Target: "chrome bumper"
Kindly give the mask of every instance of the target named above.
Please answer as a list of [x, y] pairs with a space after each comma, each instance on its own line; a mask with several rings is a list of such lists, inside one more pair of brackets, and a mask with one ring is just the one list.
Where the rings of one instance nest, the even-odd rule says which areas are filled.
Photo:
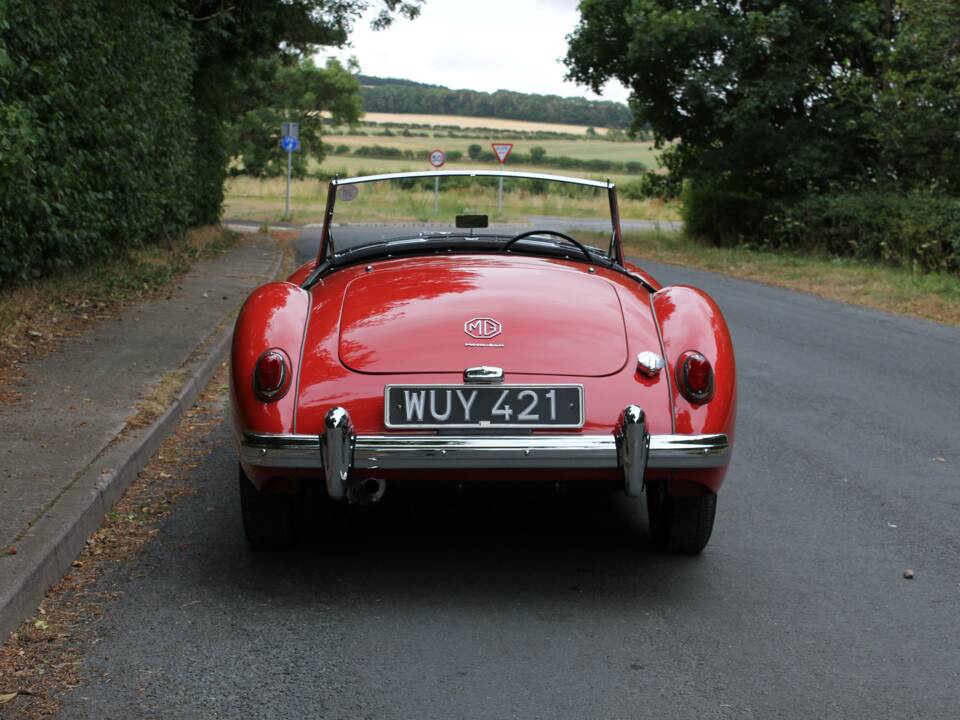
[[240, 463], [267, 468], [324, 470], [328, 495], [337, 501], [345, 498], [352, 470], [443, 469], [622, 469], [627, 495], [640, 495], [645, 469], [697, 469], [721, 467], [727, 464], [730, 446], [725, 434], [689, 435], [651, 435], [647, 433], [644, 411], [631, 404], [623, 411], [617, 432], [612, 435], [574, 435], [570, 434], [498, 436], [480, 435], [355, 435], [347, 410], [337, 407], [326, 413], [324, 435], [264, 434], [245, 432], [239, 447]]

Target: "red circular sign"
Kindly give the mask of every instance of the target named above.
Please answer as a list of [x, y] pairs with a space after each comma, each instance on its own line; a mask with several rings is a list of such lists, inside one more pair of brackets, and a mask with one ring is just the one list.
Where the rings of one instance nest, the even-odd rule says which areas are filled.
[[442, 150], [436, 149], [431, 152], [429, 156], [429, 162], [433, 167], [438, 168], [445, 164], [445, 154]]

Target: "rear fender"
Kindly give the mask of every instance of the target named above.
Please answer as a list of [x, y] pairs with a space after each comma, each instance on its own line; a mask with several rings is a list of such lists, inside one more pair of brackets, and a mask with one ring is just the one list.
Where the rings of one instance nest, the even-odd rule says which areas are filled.
[[[245, 302], [237, 319], [233, 337], [231, 359], [231, 389], [234, 412], [234, 430], [238, 439], [244, 430], [272, 433], [291, 433], [295, 431], [294, 424], [303, 338], [309, 312], [310, 294], [300, 287], [288, 282], [272, 282], [257, 288]], [[290, 362], [290, 385], [283, 397], [273, 402], [264, 402], [255, 396], [253, 386], [255, 363], [262, 353], [271, 348], [279, 348], [285, 352]]]
[[[728, 328], [720, 310], [712, 298], [701, 290], [686, 286], [671, 286], [660, 290], [651, 296], [652, 308], [660, 330], [672, 394], [674, 430], [678, 434], [726, 433], [732, 445], [734, 439], [736, 404], [736, 371], [733, 345]], [[689, 401], [680, 393], [677, 381], [677, 363], [680, 356], [690, 349], [705, 355], [713, 367], [715, 384], [713, 399], [702, 405], [697, 405]], [[684, 472], [683, 480], [692, 481], [715, 493], [723, 480], [727, 468]], [[689, 486], [677, 480], [671, 494], [690, 494]]]

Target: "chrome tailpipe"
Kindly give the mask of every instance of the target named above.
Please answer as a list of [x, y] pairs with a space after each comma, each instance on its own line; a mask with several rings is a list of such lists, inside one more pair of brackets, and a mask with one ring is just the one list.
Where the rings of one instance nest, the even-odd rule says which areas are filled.
[[386, 480], [379, 478], [369, 478], [359, 479], [351, 478], [347, 484], [347, 498], [348, 502], [364, 506], [368, 506], [377, 503], [383, 498], [386, 487]]

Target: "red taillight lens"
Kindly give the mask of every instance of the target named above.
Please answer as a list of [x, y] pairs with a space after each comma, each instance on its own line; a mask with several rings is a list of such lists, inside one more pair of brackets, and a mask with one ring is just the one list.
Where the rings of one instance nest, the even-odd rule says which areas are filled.
[[288, 385], [288, 362], [284, 353], [276, 349], [271, 349], [263, 353], [256, 362], [254, 373], [254, 391], [258, 398], [266, 402], [276, 401], [285, 395]]
[[676, 370], [678, 387], [685, 398], [696, 404], [703, 404], [712, 399], [714, 388], [714, 375], [712, 367], [708, 359], [700, 353], [693, 351], [686, 351], [680, 357]]

